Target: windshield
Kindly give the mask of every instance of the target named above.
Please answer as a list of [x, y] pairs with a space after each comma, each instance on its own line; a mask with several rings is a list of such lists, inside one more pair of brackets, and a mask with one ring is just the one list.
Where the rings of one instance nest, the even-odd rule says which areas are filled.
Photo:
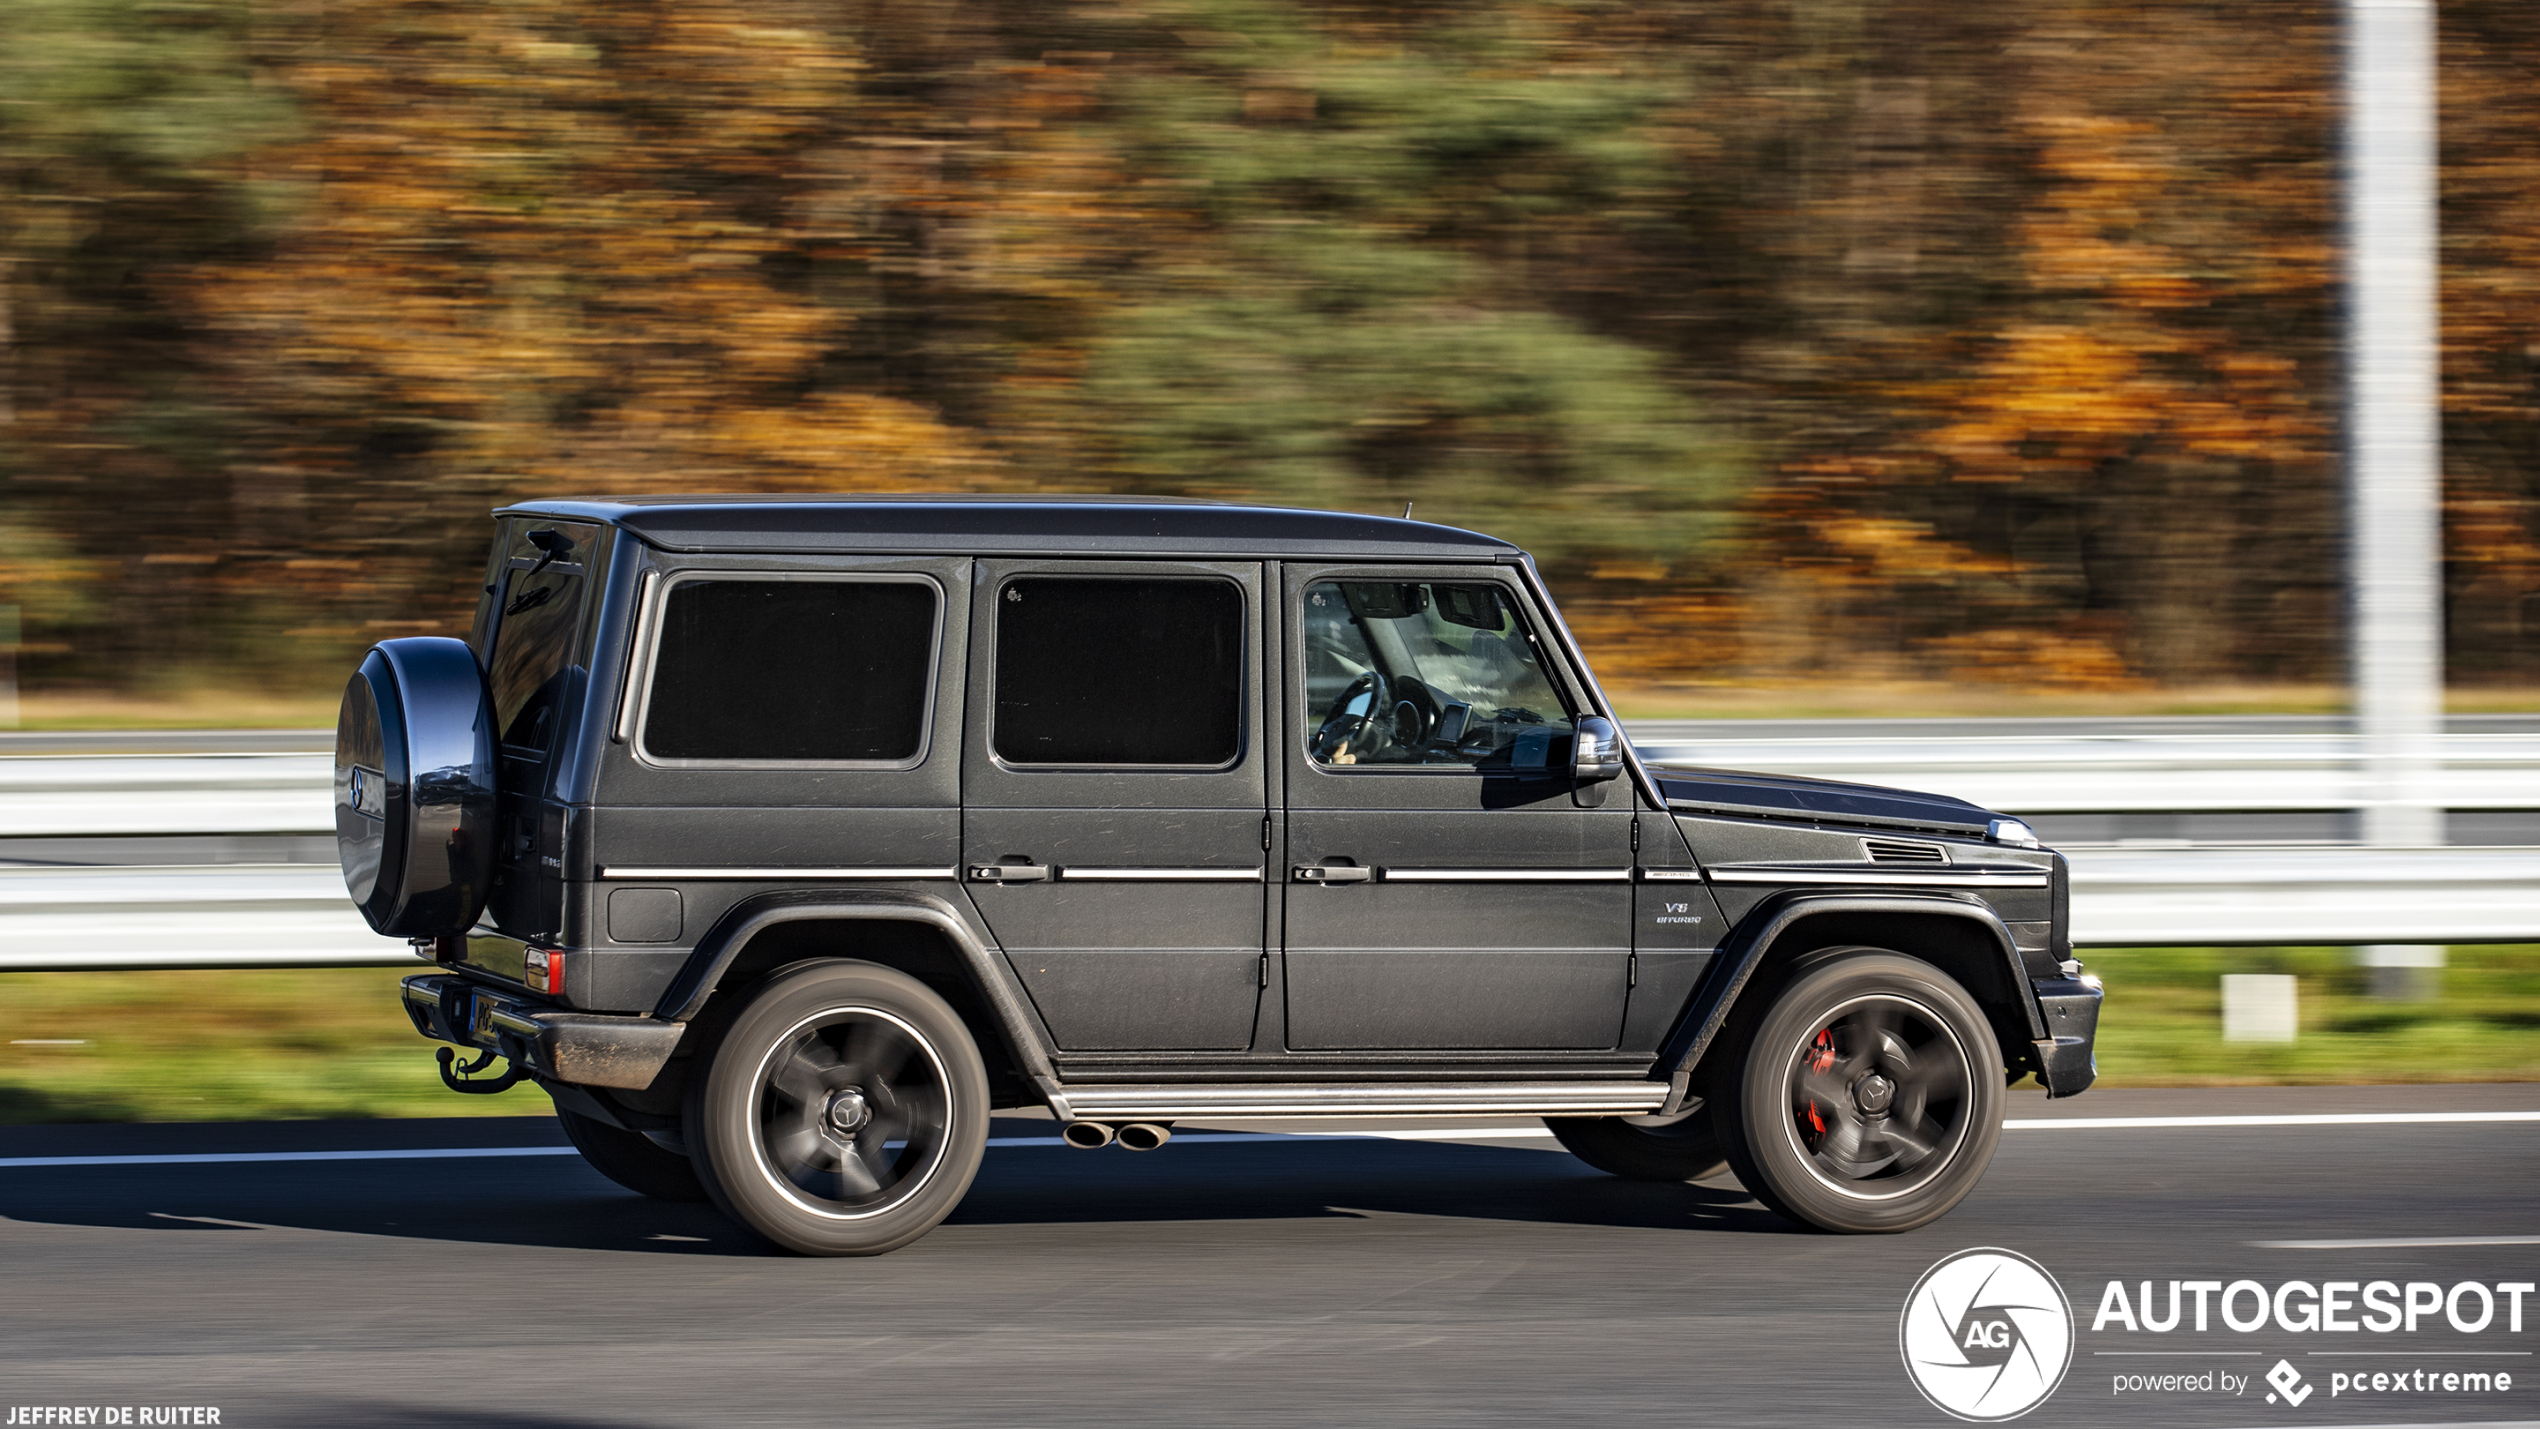
[[1567, 766], [1571, 710], [1544, 668], [1535, 640], [1502, 588], [1490, 583], [1386, 582], [1321, 582], [1305, 591], [1302, 623], [1309, 716], [1315, 724], [1308, 753], [1322, 765], [1448, 765], [1527, 772]]

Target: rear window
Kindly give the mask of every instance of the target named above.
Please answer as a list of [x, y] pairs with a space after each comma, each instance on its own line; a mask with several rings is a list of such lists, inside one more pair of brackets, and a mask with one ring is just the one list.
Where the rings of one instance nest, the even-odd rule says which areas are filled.
[[677, 761], [909, 765], [923, 756], [938, 640], [940, 597], [935, 584], [922, 578], [786, 579], [680, 579], [665, 596], [641, 743], [654, 760]]
[[485, 681], [493, 692], [493, 723], [503, 734], [504, 748], [546, 755], [573, 692], [582, 626], [582, 566], [513, 561], [513, 569], [505, 572], [495, 613], [493, 659], [485, 663]]
[[1005, 584], [998, 597], [993, 749], [1012, 764], [1129, 767], [1223, 767], [1235, 761], [1240, 749], [1244, 599], [1239, 587], [1220, 578], [1018, 578]]

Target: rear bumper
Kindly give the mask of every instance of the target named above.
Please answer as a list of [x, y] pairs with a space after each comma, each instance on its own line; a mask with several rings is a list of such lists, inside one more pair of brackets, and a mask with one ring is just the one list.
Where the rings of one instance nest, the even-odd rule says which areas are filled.
[[494, 1050], [543, 1079], [588, 1086], [638, 1090], [650, 1086], [680, 1041], [686, 1027], [640, 1015], [611, 1015], [565, 1011], [449, 974], [423, 974], [403, 980], [401, 1002], [418, 1032], [429, 1039]]
[[2035, 1042], [2038, 1073], [2051, 1098], [2069, 1097], [2085, 1090], [2096, 1080], [2095, 1034], [2103, 993], [2096, 977], [2036, 979], [2032, 983], [2049, 1036]]

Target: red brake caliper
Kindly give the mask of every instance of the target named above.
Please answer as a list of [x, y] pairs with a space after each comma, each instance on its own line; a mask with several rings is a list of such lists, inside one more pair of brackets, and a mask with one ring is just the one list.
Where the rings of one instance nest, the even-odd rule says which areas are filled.
[[[1830, 1029], [1819, 1029], [1812, 1042], [1808, 1056], [1810, 1071], [1821, 1074], [1832, 1068], [1837, 1056]], [[1806, 1101], [1804, 1107], [1805, 1129], [1820, 1140], [1825, 1134], [1828, 1128], [1812, 1095]]]

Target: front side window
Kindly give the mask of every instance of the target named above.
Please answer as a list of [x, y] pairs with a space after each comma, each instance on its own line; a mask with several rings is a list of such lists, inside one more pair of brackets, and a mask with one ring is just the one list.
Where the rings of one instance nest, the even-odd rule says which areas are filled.
[[1028, 577], [1011, 580], [998, 591], [992, 747], [999, 758], [1016, 765], [1219, 768], [1232, 764], [1240, 754], [1244, 599], [1239, 586], [1217, 578]]
[[904, 765], [916, 761], [924, 749], [938, 635], [940, 596], [934, 583], [923, 580], [734, 578], [679, 579], [665, 595], [641, 742], [646, 756], [665, 761]]
[[1492, 583], [1335, 581], [1314, 583], [1303, 594], [1302, 629], [1311, 758], [1321, 766], [1454, 766], [1524, 773], [1567, 767], [1573, 713], [1542, 664], [1538, 647], [1504, 588]]

